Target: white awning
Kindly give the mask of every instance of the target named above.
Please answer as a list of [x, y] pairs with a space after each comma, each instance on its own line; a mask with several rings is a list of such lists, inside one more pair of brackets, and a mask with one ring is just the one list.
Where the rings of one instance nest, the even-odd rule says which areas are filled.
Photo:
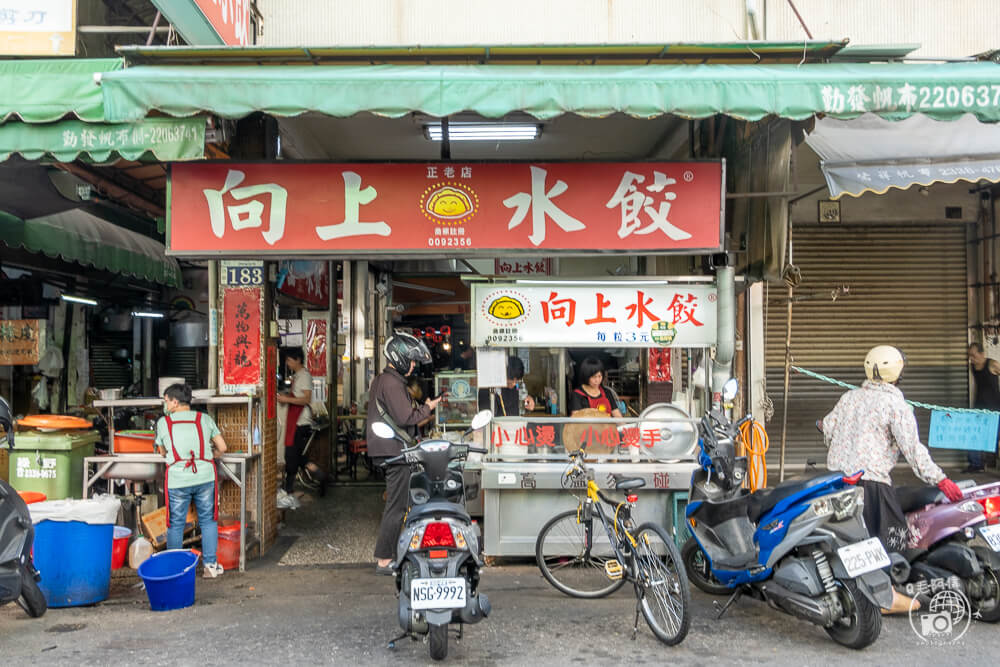
[[980, 122], [969, 113], [954, 121], [938, 121], [919, 114], [900, 121], [889, 121], [871, 113], [855, 119], [838, 120], [827, 117], [817, 120], [813, 131], [806, 136], [806, 143], [820, 156], [820, 164], [833, 199], [843, 195], [858, 196], [866, 192], [884, 193], [891, 188], [905, 189], [915, 185], [928, 185], [939, 182], [952, 183], [962, 180], [974, 183], [983, 180], [1000, 183], [1000, 125]]

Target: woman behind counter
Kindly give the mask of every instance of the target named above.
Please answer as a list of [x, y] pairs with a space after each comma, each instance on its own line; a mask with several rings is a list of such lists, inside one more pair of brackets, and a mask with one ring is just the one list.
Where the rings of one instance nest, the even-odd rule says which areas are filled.
[[602, 362], [593, 357], [587, 357], [581, 362], [578, 374], [579, 386], [571, 393], [568, 401], [570, 414], [578, 410], [590, 408], [597, 409], [615, 418], [622, 418], [622, 413], [618, 408], [619, 398], [613, 390], [603, 385], [605, 370]]

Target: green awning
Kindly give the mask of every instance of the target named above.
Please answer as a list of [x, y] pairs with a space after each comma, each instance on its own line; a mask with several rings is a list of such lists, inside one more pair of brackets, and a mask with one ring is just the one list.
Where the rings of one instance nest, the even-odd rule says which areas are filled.
[[204, 158], [205, 120], [199, 117], [186, 118], [150, 118], [134, 123], [87, 123], [76, 120], [63, 120], [55, 123], [39, 124], [12, 122], [0, 125], [0, 160], [6, 160], [13, 153], [30, 160], [48, 157], [67, 163], [81, 156], [95, 162], [104, 162], [115, 156], [135, 160], [152, 157], [161, 161], [177, 161]]
[[108, 59], [72, 59], [10, 60], [0, 61], [0, 79], [3, 83], [3, 91], [0, 95], [0, 123], [15, 117], [30, 123], [48, 123], [72, 114], [82, 121], [97, 122], [104, 120], [102, 93], [94, 78], [94, 74], [121, 70], [124, 62], [118, 58]]
[[180, 286], [182, 273], [176, 260], [165, 255], [165, 248], [162, 243], [138, 233], [121, 227], [80, 209], [74, 209], [42, 217], [24, 220], [0, 211], [0, 240], [10, 248], [19, 248], [110, 272], [124, 274], [168, 286]]
[[598, 118], [619, 112], [642, 118], [671, 114], [693, 119], [719, 114], [755, 121], [770, 115], [802, 120], [820, 112], [834, 118], [852, 118], [869, 111], [894, 120], [921, 113], [936, 119], [953, 119], [967, 112], [988, 123], [1000, 120], [1000, 65], [985, 61], [940, 64], [856, 63], [785, 65], [697, 65], [595, 66], [447, 65], [302, 66], [138, 66], [102, 75], [106, 118], [113, 122], [136, 121], [155, 109], [176, 117], [208, 112], [233, 119], [258, 111], [278, 116], [295, 116], [309, 111], [344, 118], [363, 111], [394, 118], [414, 111], [443, 117], [468, 110], [493, 119], [519, 110], [543, 120], [567, 113]]

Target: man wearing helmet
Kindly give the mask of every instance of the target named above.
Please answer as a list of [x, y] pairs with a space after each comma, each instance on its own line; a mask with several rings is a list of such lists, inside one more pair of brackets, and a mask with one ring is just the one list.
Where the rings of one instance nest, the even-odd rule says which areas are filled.
[[[891, 485], [890, 473], [901, 451], [916, 475], [926, 483], [936, 485], [952, 503], [962, 498], [961, 491], [932, 460], [926, 447], [920, 442], [917, 424], [913, 411], [896, 385], [905, 365], [905, 359], [901, 351], [891, 346], [881, 345], [871, 349], [865, 359], [864, 365], [867, 379], [860, 388], [845, 392], [833, 410], [819, 423], [829, 449], [827, 463], [828, 469], [849, 474], [864, 470], [860, 484], [864, 490], [864, 518], [870, 534], [879, 537], [888, 552], [901, 552], [907, 548], [907, 526], [905, 518]], [[897, 593], [893, 603], [893, 611], [908, 611], [910, 600]]]
[[[367, 440], [367, 451], [376, 466], [401, 453], [402, 447], [398, 440], [381, 438], [372, 431], [374, 421], [384, 421], [392, 426], [403, 435], [416, 436], [416, 426], [429, 417], [442, 398], [427, 398], [422, 405], [415, 406], [411, 401], [406, 379], [420, 363], [431, 363], [431, 356], [425, 344], [413, 336], [405, 333], [398, 332], [387, 340], [384, 350], [389, 365], [373, 381], [369, 389]], [[386, 484], [386, 501], [378, 533], [375, 552], [377, 574], [392, 574], [391, 566], [399, 533], [407, 506], [409, 483], [409, 467], [405, 464], [387, 466], [385, 470]]]

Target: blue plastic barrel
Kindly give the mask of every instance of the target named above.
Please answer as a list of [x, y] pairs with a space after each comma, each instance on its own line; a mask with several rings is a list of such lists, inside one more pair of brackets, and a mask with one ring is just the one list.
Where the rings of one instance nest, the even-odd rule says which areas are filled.
[[152, 611], [167, 611], [192, 606], [195, 598], [195, 574], [199, 556], [190, 550], [170, 550], [154, 554], [139, 566], [138, 574], [144, 583]]
[[44, 520], [35, 525], [33, 552], [34, 564], [41, 574], [40, 587], [50, 608], [66, 607], [92, 604], [105, 600], [109, 594], [111, 571], [111, 556], [113, 537], [113, 524], [89, 524], [78, 521], [64, 521]]

